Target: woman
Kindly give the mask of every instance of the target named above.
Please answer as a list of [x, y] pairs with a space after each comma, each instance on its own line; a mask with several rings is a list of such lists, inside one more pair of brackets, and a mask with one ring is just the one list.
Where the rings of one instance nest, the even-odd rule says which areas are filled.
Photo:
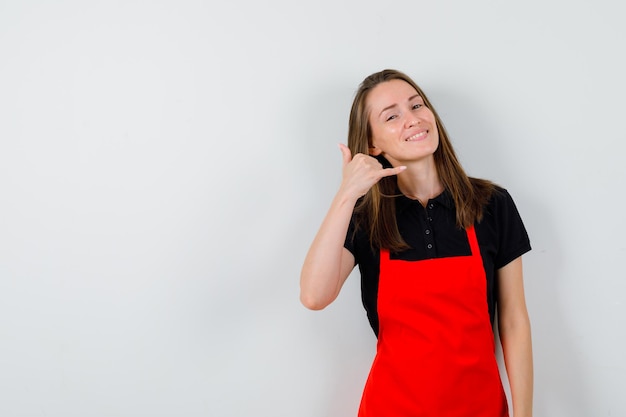
[[468, 177], [460, 165], [441, 121], [423, 92], [406, 74], [393, 70], [385, 70], [368, 76], [357, 91], [350, 114], [348, 146], [340, 145], [343, 158], [343, 181], [305, 259], [301, 277], [301, 302], [310, 309], [323, 309], [336, 298], [344, 282], [357, 263], [361, 273], [363, 302], [371, 325], [378, 338], [377, 353], [362, 396], [358, 417], [446, 416], [508, 417], [508, 407], [497, 368], [493, 327], [496, 310], [515, 417], [532, 416], [532, 353], [529, 321], [524, 298], [521, 255], [530, 250], [528, 237], [513, 201], [506, 191], [490, 182]]

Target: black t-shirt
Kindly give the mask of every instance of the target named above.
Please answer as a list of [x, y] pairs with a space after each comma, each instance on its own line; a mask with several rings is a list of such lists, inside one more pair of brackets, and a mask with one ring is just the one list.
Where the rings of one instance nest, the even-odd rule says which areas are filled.
[[[412, 261], [460, 256], [471, 256], [471, 250], [465, 230], [456, 226], [456, 213], [453, 200], [448, 192], [444, 192], [440, 195], [428, 201], [426, 207], [402, 195], [396, 197], [396, 214], [398, 227], [403, 238], [411, 248], [399, 253], [391, 253], [391, 258]], [[487, 299], [490, 317], [493, 325], [497, 301], [497, 290], [496, 271], [531, 249], [527, 233], [513, 200], [507, 190], [497, 187], [484, 210], [482, 222], [474, 224], [487, 280]], [[362, 301], [374, 332], [378, 334], [377, 298], [379, 274], [379, 248], [372, 249], [367, 232], [361, 228], [354, 233], [354, 223], [351, 222], [344, 246], [353, 254], [361, 272]], [[436, 280], [441, 277], [431, 277]]]

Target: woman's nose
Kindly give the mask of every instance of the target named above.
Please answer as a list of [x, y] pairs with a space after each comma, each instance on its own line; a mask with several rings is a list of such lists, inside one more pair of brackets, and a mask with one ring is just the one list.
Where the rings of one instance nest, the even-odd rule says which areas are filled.
[[407, 128], [411, 128], [418, 124], [419, 124], [419, 120], [415, 115], [411, 114], [410, 114], [406, 117], [405, 122], [405, 127]]

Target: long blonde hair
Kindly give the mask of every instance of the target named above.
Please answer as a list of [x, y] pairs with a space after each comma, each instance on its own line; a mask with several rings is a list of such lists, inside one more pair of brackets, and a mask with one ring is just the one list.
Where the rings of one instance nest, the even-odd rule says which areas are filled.
[[[349, 119], [348, 144], [353, 156], [358, 153], [368, 154], [371, 146], [371, 128], [369, 122], [369, 114], [366, 101], [371, 90], [379, 84], [392, 80], [402, 80], [411, 85], [423, 99], [424, 103], [434, 114], [439, 135], [439, 145], [434, 154], [434, 158], [438, 175], [443, 186], [452, 196], [456, 209], [456, 223], [459, 228], [466, 228], [481, 220], [483, 215], [483, 210], [495, 188], [494, 184], [488, 181], [468, 177], [459, 162], [440, 118], [421, 88], [407, 75], [397, 70], [387, 69], [368, 76], [360, 85], [356, 93], [352, 106]], [[385, 248], [394, 251], [401, 251], [409, 247], [401, 236], [397, 226], [394, 196], [398, 195], [396, 176], [383, 178], [369, 190], [367, 194], [360, 199], [355, 208], [356, 228], [363, 227], [368, 230], [372, 247]], [[383, 157], [378, 156], [383, 165], [391, 166]]]

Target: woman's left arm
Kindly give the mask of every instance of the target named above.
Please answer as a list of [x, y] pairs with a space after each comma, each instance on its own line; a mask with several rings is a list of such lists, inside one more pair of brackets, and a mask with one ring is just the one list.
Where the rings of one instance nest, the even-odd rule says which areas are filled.
[[499, 331], [512, 398], [513, 412], [514, 417], [532, 417], [533, 389], [533, 366], [530, 322], [525, 301], [522, 266], [522, 258], [518, 258], [498, 270], [497, 276], [499, 289], [498, 300], [498, 315]]

